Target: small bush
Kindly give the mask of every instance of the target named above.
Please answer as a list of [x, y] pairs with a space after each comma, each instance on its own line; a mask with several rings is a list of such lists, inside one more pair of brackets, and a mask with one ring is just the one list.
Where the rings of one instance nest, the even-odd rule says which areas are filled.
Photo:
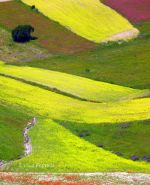
[[31, 8], [31, 10], [38, 13], [39, 12], [35, 5], [32, 5]]
[[34, 38], [31, 36], [32, 31], [33, 32], [34, 32], [34, 28], [32, 26], [28, 25], [21, 25], [17, 26], [13, 31], [12, 29], [12, 37], [15, 42], [19, 42], [21, 43], [28, 42]]
[[32, 5], [31, 8], [33, 10], [36, 8], [35, 5]]

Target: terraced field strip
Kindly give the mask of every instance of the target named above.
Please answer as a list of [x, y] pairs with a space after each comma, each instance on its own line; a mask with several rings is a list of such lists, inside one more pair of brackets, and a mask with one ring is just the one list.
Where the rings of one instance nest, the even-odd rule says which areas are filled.
[[[125, 40], [133, 38], [137, 36], [138, 34], [138, 30], [133, 27], [127, 20], [113, 10], [103, 4], [98, 0], [82, 0], [75, 1], [77, 0], [71, 0], [66, 2], [66, 0], [38, 0], [40, 1], [34, 0], [23, 0], [23, 2], [31, 6], [34, 5], [38, 8], [40, 12], [41, 12], [49, 18], [58, 22], [62, 25], [66, 27], [73, 32], [85, 38], [94, 42], [98, 43], [110, 40], [118, 40], [122, 39]], [[120, 38], [120, 33], [124, 32], [123, 33], [121, 37]], [[129, 33], [130, 31], [130, 34], [126, 34]]]
[[0, 74], [3, 75], [18, 79], [31, 84], [34, 85], [40, 86], [43, 88], [49, 89], [49, 90], [75, 98], [85, 101], [102, 102], [119, 101], [117, 100], [131, 99], [146, 96], [148, 96], [150, 93], [148, 90], [138, 90], [126, 87], [124, 87], [107, 83], [101, 82], [99, 82], [85, 78], [79, 77], [74, 75], [70, 75], [65, 73], [58, 72], [36, 68], [28, 67], [20, 67], [9, 65], [5, 65], [2, 61], [0, 64]]
[[120, 0], [122, 1], [114, 0], [103, 0], [104, 3], [114, 9], [120, 13], [129, 20], [134, 23], [137, 23], [145, 21], [150, 21], [150, 1], [148, 0]]
[[15, 1], [12, 1], [8, 2], [0, 3], [0, 24], [1, 24], [10, 29], [12, 29], [19, 25], [26, 24], [32, 25], [35, 29], [34, 36], [38, 37], [37, 43], [46, 48], [52, 53], [67, 53], [67, 54], [79, 52], [89, 50], [96, 47], [96, 44], [78, 36], [62, 26], [55, 22], [45, 17], [41, 14], [40, 13], [35, 11], [36, 10], [31, 10], [31, 7], [25, 6], [23, 3]]

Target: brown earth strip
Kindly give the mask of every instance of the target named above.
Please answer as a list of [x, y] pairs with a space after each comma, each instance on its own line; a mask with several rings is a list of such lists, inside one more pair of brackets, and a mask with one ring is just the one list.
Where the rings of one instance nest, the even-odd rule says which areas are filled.
[[19, 2], [13, 1], [8, 1], [10, 2], [6, 2], [0, 3], [0, 24], [5, 26], [10, 29], [14, 28], [18, 25], [24, 24], [28, 24], [32, 25], [35, 29], [34, 36], [38, 37], [38, 41], [40, 45], [46, 48], [52, 53], [59, 53], [70, 54], [84, 51], [89, 50], [96, 47], [96, 44], [85, 39], [75, 34], [62, 26], [55, 22], [50, 20], [43, 15], [39, 13], [34, 10], [31, 10], [31, 8]]

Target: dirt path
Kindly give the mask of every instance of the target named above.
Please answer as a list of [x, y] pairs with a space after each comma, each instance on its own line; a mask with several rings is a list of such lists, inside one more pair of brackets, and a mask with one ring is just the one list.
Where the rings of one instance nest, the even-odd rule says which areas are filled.
[[24, 137], [24, 146], [25, 150], [24, 151], [24, 155], [27, 156], [31, 154], [32, 152], [32, 147], [31, 140], [28, 134], [31, 128], [34, 127], [37, 122], [37, 120], [35, 117], [29, 122], [28, 123], [26, 128], [25, 128], [23, 133]]

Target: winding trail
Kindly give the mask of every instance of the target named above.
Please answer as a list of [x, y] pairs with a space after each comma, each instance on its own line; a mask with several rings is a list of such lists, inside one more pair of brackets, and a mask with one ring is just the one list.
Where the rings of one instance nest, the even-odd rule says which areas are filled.
[[31, 128], [34, 127], [37, 122], [37, 118], [34, 117], [31, 122], [28, 122], [28, 124], [26, 128], [25, 128], [23, 133], [24, 137], [24, 146], [25, 150], [24, 151], [24, 155], [27, 156], [31, 154], [32, 152], [32, 147], [31, 140], [28, 134]]

